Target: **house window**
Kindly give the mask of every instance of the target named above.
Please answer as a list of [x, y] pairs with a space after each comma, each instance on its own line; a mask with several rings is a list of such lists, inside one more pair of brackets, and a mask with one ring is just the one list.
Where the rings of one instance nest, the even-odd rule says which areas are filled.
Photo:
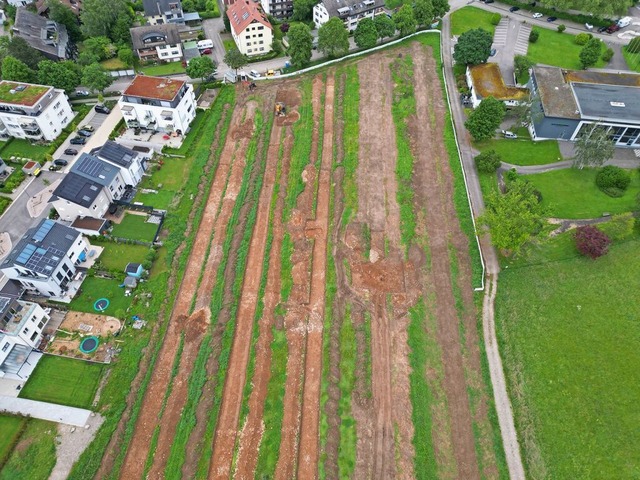
[[27, 335], [29, 332], [29, 328], [24, 328], [23, 333], [25, 335]]
[[252, 49], [248, 49], [247, 51], [248, 53], [252, 53]]
[[2, 352], [6, 352], [8, 349], [10, 345], [11, 344], [7, 342], [7, 343], [4, 344], [2, 348]]
[[172, 53], [171, 51], [172, 55], [179, 55], [179, 52], [177, 51], [172, 51]]
[[44, 318], [39, 322], [37, 329], [38, 328], [40, 331], [43, 328], [46, 322]]
[[38, 332], [37, 331], [33, 331], [35, 332], [31, 335], [30, 340], [30, 341], [34, 342], [37, 336], [38, 336]]

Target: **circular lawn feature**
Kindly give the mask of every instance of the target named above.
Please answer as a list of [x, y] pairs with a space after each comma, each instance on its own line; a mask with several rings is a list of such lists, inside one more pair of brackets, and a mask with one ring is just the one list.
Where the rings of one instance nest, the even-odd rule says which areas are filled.
[[93, 352], [98, 348], [99, 342], [99, 338], [95, 336], [91, 336], [82, 340], [82, 341], [79, 347], [80, 351], [85, 354], [89, 354]]
[[94, 304], [94, 308], [96, 311], [103, 312], [107, 309], [110, 303], [108, 299], [104, 298], [99, 298]]

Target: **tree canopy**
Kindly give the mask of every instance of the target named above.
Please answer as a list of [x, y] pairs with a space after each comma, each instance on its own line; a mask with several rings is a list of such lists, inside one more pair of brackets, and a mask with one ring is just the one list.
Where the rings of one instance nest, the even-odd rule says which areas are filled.
[[465, 32], [461, 35], [454, 47], [454, 60], [458, 63], [466, 65], [475, 65], [485, 63], [490, 56], [491, 46], [493, 42], [493, 37], [491, 33], [481, 28], [477, 28]]
[[56, 62], [49, 60], [43, 60], [38, 64], [37, 79], [38, 83], [46, 85], [50, 85], [67, 91], [71, 91], [80, 84], [81, 74], [79, 65], [71, 61]]
[[396, 27], [394, 21], [386, 15], [378, 15], [374, 17], [374, 22], [377, 32], [379, 39], [383, 39], [395, 35]]
[[415, 0], [413, 7], [414, 14], [416, 21], [418, 25], [430, 25], [434, 17], [434, 9], [433, 5], [432, 0]]
[[202, 78], [203, 80], [215, 73], [216, 66], [211, 57], [207, 56], [200, 56], [202, 57], [194, 58], [189, 61], [186, 71], [187, 75], [192, 78]]
[[2, 79], [20, 82], [32, 83], [35, 79], [35, 71], [27, 66], [25, 63], [11, 56], [6, 56], [2, 63]]
[[400, 36], [403, 37], [411, 34], [416, 31], [417, 24], [413, 9], [409, 4], [405, 4], [393, 15], [393, 19], [396, 29], [400, 32]]
[[333, 17], [318, 29], [318, 49], [330, 57], [337, 57], [343, 55], [348, 52], [349, 47], [348, 32], [344, 25], [344, 23], [339, 17]]
[[31, 70], [36, 70], [39, 62], [46, 58], [37, 50], [36, 50], [29, 45], [23, 37], [13, 36], [10, 41], [7, 48], [7, 54], [19, 60], [28, 66]]
[[247, 65], [248, 61], [247, 57], [243, 54], [236, 48], [230, 50], [225, 54], [224, 61], [229, 67], [233, 69], [237, 72], [238, 69], [243, 67]]
[[103, 60], [109, 58], [113, 55], [113, 51], [111, 41], [109, 37], [103, 36], [97, 36], [86, 39], [83, 43], [86, 51], [96, 56], [99, 60]]
[[586, 69], [596, 64], [599, 58], [601, 53], [602, 43], [600, 39], [596, 38], [591, 38], [582, 48], [579, 54], [579, 58], [582, 68]]
[[606, 127], [599, 126], [598, 124], [593, 124], [584, 127], [574, 145], [574, 166], [579, 169], [586, 167], [596, 167], [600, 166], [606, 161], [613, 157], [615, 150], [614, 142], [609, 137]]
[[610, 238], [602, 231], [593, 225], [585, 225], [577, 228], [575, 234], [576, 248], [581, 254], [590, 258], [595, 259], [606, 254], [611, 242]]
[[128, 66], [134, 65], [133, 64], [135, 59], [134, 54], [131, 48], [127, 47], [121, 47], [118, 51], [117, 53], [118, 59]]
[[128, 11], [129, 7], [126, 0], [109, 0], [108, 2], [103, 0], [84, 0], [82, 11], [80, 17], [82, 23], [81, 30], [86, 38], [100, 36], [110, 37], [114, 25], [120, 14]]
[[517, 79], [526, 72], [534, 65], [534, 62], [528, 57], [524, 55], [516, 55], [514, 58], [514, 73]]
[[289, 29], [288, 34], [289, 48], [288, 53], [291, 59], [292, 64], [297, 67], [302, 67], [307, 65], [311, 59], [313, 38], [309, 28], [306, 24], [300, 23], [294, 23]]
[[48, 15], [50, 19], [59, 23], [65, 25], [70, 39], [75, 42], [77, 42], [81, 39], [82, 35], [76, 14], [68, 7], [60, 2], [60, 0], [47, 0], [46, 4], [49, 10]]
[[434, 12], [434, 17], [441, 18], [450, 10], [450, 6], [449, 5], [448, 0], [432, 0]]
[[630, 0], [554, 0], [553, 6], [560, 10], [578, 10], [584, 12], [602, 16], [618, 14], [621, 15], [626, 13], [629, 7], [631, 7], [633, 2]]
[[293, 14], [291, 18], [292, 20], [304, 22], [312, 20], [313, 14], [313, 8], [318, 2], [315, 0], [293, 0]]
[[98, 91], [102, 93], [113, 81], [113, 77], [99, 64], [92, 64], [85, 67], [82, 72], [82, 84], [93, 91]]
[[378, 38], [378, 33], [373, 19], [369, 18], [363, 18], [358, 24], [354, 33], [354, 41], [359, 48], [370, 48], [376, 45]]
[[466, 127], [476, 141], [480, 141], [488, 139], [492, 137], [504, 118], [506, 112], [506, 108], [503, 102], [499, 101], [492, 97], [487, 97], [481, 101], [479, 105], [471, 114], [465, 124]]

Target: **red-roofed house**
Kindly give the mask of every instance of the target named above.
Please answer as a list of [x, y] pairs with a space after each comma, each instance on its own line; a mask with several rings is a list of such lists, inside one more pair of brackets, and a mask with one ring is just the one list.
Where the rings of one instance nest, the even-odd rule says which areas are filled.
[[230, 21], [231, 33], [239, 51], [244, 54], [250, 56], [261, 55], [270, 52], [272, 48], [273, 36], [272, 27], [260, 5], [251, 0], [238, 0], [228, 7], [227, 14]]

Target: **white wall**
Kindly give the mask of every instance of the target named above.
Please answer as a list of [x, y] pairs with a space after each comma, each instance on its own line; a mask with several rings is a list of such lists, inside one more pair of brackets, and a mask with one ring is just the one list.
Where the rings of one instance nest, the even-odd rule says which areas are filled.
[[232, 35], [239, 51], [244, 54], [249, 56], [262, 55], [271, 51], [273, 40], [273, 34], [271, 29], [258, 22], [250, 24], [244, 31], [237, 35], [232, 31]]
[[99, 218], [102, 218], [107, 211], [111, 201], [104, 188], [103, 189], [90, 207], [86, 207], [76, 204], [64, 199], [59, 198], [55, 201], [51, 203], [58, 213], [61, 220], [72, 222], [77, 216], [87, 216]]
[[160, 60], [168, 62], [178, 61], [182, 60], [183, 56], [182, 47], [180, 43], [175, 45], [165, 45], [156, 47], [157, 54]]
[[[57, 138], [65, 127], [70, 124], [73, 119], [75, 114], [72, 110], [67, 98], [63, 91], [59, 90], [54, 90], [55, 95], [51, 102], [44, 109], [38, 116], [32, 116], [13, 114], [4, 112], [0, 113], [0, 120], [5, 127], [9, 136], [18, 138], [35, 140], [39, 138], [51, 141]], [[28, 135], [22, 126], [36, 124], [42, 132], [39, 136]]]

